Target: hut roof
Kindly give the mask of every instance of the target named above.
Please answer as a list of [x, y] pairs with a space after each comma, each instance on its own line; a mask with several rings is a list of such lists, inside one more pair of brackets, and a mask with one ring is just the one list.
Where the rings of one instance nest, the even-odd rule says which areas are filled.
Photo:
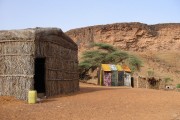
[[41, 36], [51, 35], [55, 35], [60, 36], [67, 40], [67, 41], [72, 43], [73, 44], [77, 46], [75, 42], [68, 36], [65, 34], [64, 34], [62, 30], [58, 28], [38, 28], [40, 27], [34, 29], [36, 29], [36, 35]]
[[123, 71], [122, 67], [120, 66], [122, 65], [116, 65], [117, 70], [119, 71]]
[[154, 77], [156, 76], [151, 77], [141, 76], [138, 77], [144, 80], [149, 80], [156, 81], [160, 81], [163, 80], [159, 77]]
[[111, 69], [109, 65], [110, 64], [102, 64], [101, 66], [103, 71], [111, 71]]
[[116, 65], [112, 64], [109, 64], [110, 67], [112, 71], [117, 71], [117, 69]]
[[15, 40], [13, 41], [20, 40], [28, 40], [36, 38], [35, 37], [35, 30], [33, 29], [23, 29], [21, 30], [4, 30], [0, 31], [0, 41], [7, 40]]
[[22, 29], [18, 30], [1, 30], [0, 33], [0, 42], [6, 41], [9, 40], [13, 41], [22, 40], [34, 40], [38, 37], [41, 37], [50, 35], [54, 35], [59, 36], [63, 38], [74, 45], [74, 47], [75, 45], [77, 50], [77, 46], [75, 42], [69, 37], [65, 34], [64, 34], [62, 30], [58, 28], [45, 28], [37, 27], [35, 28]]
[[131, 72], [130, 68], [129, 67], [125, 65], [121, 66], [121, 65], [107, 64], [102, 64], [101, 67], [103, 71], [122, 71]]
[[126, 65], [123, 65], [122, 67], [124, 71], [129, 72], [131, 72], [130, 68]]

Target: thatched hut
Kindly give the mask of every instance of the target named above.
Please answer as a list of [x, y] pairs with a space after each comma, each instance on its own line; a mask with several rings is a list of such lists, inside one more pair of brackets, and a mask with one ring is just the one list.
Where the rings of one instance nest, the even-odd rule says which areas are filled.
[[78, 50], [77, 45], [67, 36], [59, 29], [55, 28], [37, 28], [33, 29], [16, 30], [4, 31], [0, 31], [0, 95], [14, 96], [19, 99], [27, 99], [27, 94], [29, 90], [35, 89], [39, 93], [45, 93], [47, 97], [59, 94], [73, 92], [78, 90], [79, 88], [78, 74], [77, 70], [78, 62], [77, 54]]

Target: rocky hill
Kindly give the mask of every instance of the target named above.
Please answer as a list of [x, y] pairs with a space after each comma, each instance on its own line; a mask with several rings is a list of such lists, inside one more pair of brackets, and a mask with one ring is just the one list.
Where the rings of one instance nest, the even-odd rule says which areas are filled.
[[135, 22], [133, 23], [119, 23], [104, 25], [93, 26], [75, 29], [70, 30], [65, 33], [70, 37], [78, 44], [79, 48], [79, 53], [80, 53], [85, 50], [89, 49], [89, 44], [95, 42], [108, 43], [115, 46], [120, 49], [123, 50], [137, 54], [144, 62], [144, 66], [139, 74], [146, 75], [149, 68], [155, 71], [156, 75], [157, 76], [166, 77], [170, 77], [174, 79], [175, 79], [176, 83], [180, 83], [180, 47], [180, 23], [171, 23], [163, 24], [149, 25]]
[[108, 43], [116, 46], [121, 49], [125, 50], [136, 51], [145, 51], [149, 50], [156, 51], [165, 51], [169, 50], [173, 51], [176, 50], [180, 50], [180, 23], [164, 24], [150, 25], [139, 23], [117, 23], [115, 24], [101, 25], [82, 28], [74, 29], [66, 32], [66, 34], [70, 36], [79, 46], [80, 49], [84, 47], [86, 48], [91, 42], [99, 42]]

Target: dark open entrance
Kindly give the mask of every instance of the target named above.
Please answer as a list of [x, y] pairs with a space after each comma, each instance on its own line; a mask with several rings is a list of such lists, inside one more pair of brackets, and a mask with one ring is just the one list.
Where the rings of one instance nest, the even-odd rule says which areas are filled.
[[38, 94], [39, 93], [45, 93], [45, 58], [36, 58], [35, 61], [35, 72], [34, 83], [34, 87]]
[[131, 77], [131, 87], [134, 88], [134, 79], [135, 78]]

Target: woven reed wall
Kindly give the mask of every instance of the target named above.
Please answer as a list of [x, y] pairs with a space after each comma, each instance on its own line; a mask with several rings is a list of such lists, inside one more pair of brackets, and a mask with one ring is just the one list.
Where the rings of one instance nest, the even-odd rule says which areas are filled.
[[157, 78], [156, 83], [155, 85], [151, 85], [150, 83], [150, 79], [152, 78], [139, 77], [137, 78], [135, 78], [134, 81], [134, 87], [137, 88], [142, 88], [157, 89], [164, 89], [164, 82]]
[[35, 56], [38, 57], [45, 57], [45, 61], [46, 67], [45, 65], [46, 70], [45, 71], [46, 75], [45, 79], [46, 79], [45, 85], [46, 83], [46, 94], [47, 96], [51, 96], [65, 93], [74, 92], [78, 90], [79, 90], [78, 70], [78, 60], [77, 56], [78, 52], [77, 45], [68, 37], [61, 31], [57, 32], [57, 30], [55, 29], [51, 29], [51, 31], [43, 30], [42, 31], [41, 29], [36, 31], [36, 41], [35, 39], [36, 46], [36, 51]]
[[34, 64], [35, 58], [41, 57], [45, 58], [45, 70], [46, 74], [45, 78], [46, 90], [46, 95], [49, 96], [77, 91], [79, 88], [78, 71], [77, 45], [67, 36], [59, 29], [53, 28], [47, 29], [39, 28], [35, 29], [18, 30], [4, 31], [0, 31], [0, 95], [5, 95], [14, 96], [19, 99], [27, 99], [27, 94], [29, 90], [34, 89]]
[[33, 89], [33, 84], [34, 64], [34, 53], [35, 48], [34, 43], [34, 31], [30, 30], [26, 30], [28, 31], [0, 31], [0, 95], [5, 95], [16, 96], [16, 98], [21, 99], [25, 99], [27, 98], [27, 94], [29, 89]]

